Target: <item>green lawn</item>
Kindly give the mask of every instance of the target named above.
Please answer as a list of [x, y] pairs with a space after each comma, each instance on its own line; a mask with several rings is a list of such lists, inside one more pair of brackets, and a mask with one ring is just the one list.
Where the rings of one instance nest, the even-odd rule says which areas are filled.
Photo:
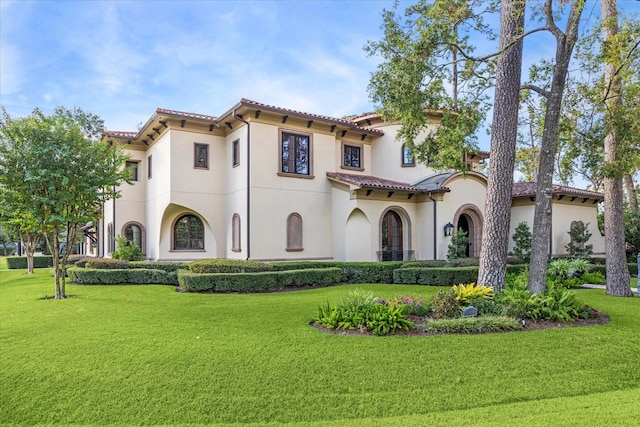
[[[640, 298], [607, 298], [602, 290], [577, 290], [581, 300], [611, 315], [610, 325], [470, 336], [367, 337], [324, 334], [308, 326], [318, 304], [337, 301], [354, 286], [272, 294], [237, 295], [179, 294], [171, 286], [68, 286], [69, 300], [43, 300], [44, 295], [53, 295], [52, 272], [46, 268], [29, 277], [24, 270], [0, 272], [0, 424], [155, 425], [277, 424], [346, 426], [501, 425], [517, 426], [606, 425], [631, 425], [640, 418], [640, 363]], [[365, 285], [383, 298], [396, 294], [434, 294], [438, 288], [394, 285]]]

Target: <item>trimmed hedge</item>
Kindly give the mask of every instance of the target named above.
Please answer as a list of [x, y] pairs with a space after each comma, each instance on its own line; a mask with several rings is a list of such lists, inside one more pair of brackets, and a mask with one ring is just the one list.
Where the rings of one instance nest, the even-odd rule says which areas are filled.
[[186, 262], [176, 262], [136, 261], [129, 261], [129, 268], [140, 269], [138, 268], [161, 270], [167, 272], [172, 272], [176, 273], [180, 269], [189, 269], [190, 263]]
[[[25, 255], [20, 257], [16, 256], [6, 257], [8, 268], [11, 269], [27, 269], [27, 259]], [[49, 255], [50, 256], [34, 256], [34, 268], [49, 268], [53, 267], [53, 257]]]
[[179, 270], [178, 279], [181, 289], [188, 291], [244, 292], [275, 290], [289, 287], [312, 286], [324, 286], [340, 282], [342, 271], [338, 268], [324, 268], [318, 269], [275, 271], [244, 273], [195, 273], [191, 271]]
[[177, 272], [168, 272], [157, 269], [145, 269], [141, 268], [131, 269], [99, 269], [87, 268], [71, 267], [67, 269], [67, 275], [72, 283], [81, 284], [159, 284], [178, 285]]
[[111, 269], [126, 269], [131, 268], [129, 262], [126, 260], [113, 259], [105, 258], [94, 258], [86, 261], [85, 266], [90, 269], [108, 270]]
[[358, 283], [393, 283], [393, 271], [402, 267], [405, 263], [400, 261], [396, 262], [353, 262], [331, 261], [287, 261], [283, 262], [275, 262], [271, 264], [273, 270], [280, 271], [306, 269], [331, 268], [340, 268], [342, 272], [340, 282], [353, 284]]
[[[439, 267], [435, 268], [419, 267], [401, 268], [393, 271], [393, 284], [415, 284], [437, 286], [450, 286], [458, 284], [476, 283], [479, 269], [476, 265], [471, 267], [445, 268]], [[516, 265], [507, 265], [507, 273], [519, 273], [525, 269], [527, 265], [521, 264]]]
[[252, 261], [228, 259], [207, 259], [193, 262], [189, 264], [189, 269], [194, 273], [243, 273], [256, 272], [271, 271], [273, 267], [269, 264], [257, 261]]

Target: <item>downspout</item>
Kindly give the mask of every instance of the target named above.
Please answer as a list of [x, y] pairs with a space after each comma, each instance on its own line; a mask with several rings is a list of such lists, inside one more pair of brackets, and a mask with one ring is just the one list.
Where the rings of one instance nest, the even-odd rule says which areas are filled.
[[437, 200], [433, 198], [432, 199], [432, 194], [430, 191], [428, 194], [429, 199], [434, 203], [433, 225], [433, 244], [434, 256], [434, 260], [437, 260], [437, 226]]
[[[112, 244], [113, 251], [112, 252], [116, 250], [115, 244], [116, 234], [116, 197], [114, 196], [112, 205], [113, 209], [113, 216], [112, 221], [113, 225]], [[114, 195], [116, 190], [115, 185], [113, 188], [114, 193]]]
[[246, 190], [247, 198], [246, 202], [247, 206], [246, 220], [247, 224], [246, 236], [247, 254], [246, 259], [249, 260], [251, 252], [250, 251], [251, 234], [250, 233], [251, 228], [250, 205], [250, 170], [251, 172], [250, 163], [250, 123], [243, 119], [242, 115], [237, 115], [235, 108], [233, 111], [233, 117], [243, 123], [247, 125], [247, 179], [247, 192]]

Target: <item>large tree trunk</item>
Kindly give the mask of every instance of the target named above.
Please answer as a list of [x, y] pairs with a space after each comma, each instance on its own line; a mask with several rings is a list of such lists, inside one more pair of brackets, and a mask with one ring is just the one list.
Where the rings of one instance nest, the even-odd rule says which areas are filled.
[[[622, 177], [608, 172], [604, 178], [605, 234], [606, 268], [606, 295], [621, 296], [633, 296], [630, 287], [630, 276], [626, 260], [624, 225], [624, 208], [623, 203], [624, 195]], [[608, 58], [605, 67], [604, 80], [607, 91], [605, 99], [608, 131], [604, 141], [604, 154], [605, 166], [614, 166], [609, 170], [616, 170], [615, 165], [619, 163], [617, 151], [617, 138], [613, 115], [622, 108], [621, 89], [621, 82], [616, 72], [619, 55], [616, 51], [615, 59]], [[618, 33], [618, 24], [616, 0], [601, 0], [603, 27], [603, 40], [605, 44], [615, 38]]]
[[519, 97], [523, 43], [521, 38], [510, 47], [514, 40], [522, 35], [525, 15], [525, 0], [504, 0], [501, 5], [500, 49], [505, 51], [498, 59], [496, 67], [496, 81], [494, 111], [491, 138], [491, 154], [488, 178], [487, 197], [485, 207], [485, 219], [482, 239], [478, 280], [479, 285], [491, 287], [497, 291], [504, 289], [506, 278], [506, 269], [512, 196], [513, 174], [515, 162]]
[[546, 93], [547, 103], [540, 153], [533, 229], [532, 247], [529, 276], [529, 290], [533, 293], [545, 292], [546, 286], [546, 272], [550, 250], [552, 211], [552, 190], [555, 161], [558, 145], [560, 114], [568, 69], [574, 45], [578, 37], [578, 23], [585, 3], [581, 0], [576, 0], [572, 2], [565, 35], [555, 24], [552, 13], [551, 0], [546, 1], [544, 8], [547, 19], [547, 26], [557, 40], [555, 62], [550, 90]]

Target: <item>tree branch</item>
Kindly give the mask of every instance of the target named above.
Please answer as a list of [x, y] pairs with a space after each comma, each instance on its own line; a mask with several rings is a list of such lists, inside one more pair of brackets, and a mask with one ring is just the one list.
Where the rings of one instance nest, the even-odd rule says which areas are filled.
[[524, 84], [520, 86], [521, 90], [529, 89], [548, 99], [550, 95], [550, 92], [541, 88], [541, 87], [531, 84]]

